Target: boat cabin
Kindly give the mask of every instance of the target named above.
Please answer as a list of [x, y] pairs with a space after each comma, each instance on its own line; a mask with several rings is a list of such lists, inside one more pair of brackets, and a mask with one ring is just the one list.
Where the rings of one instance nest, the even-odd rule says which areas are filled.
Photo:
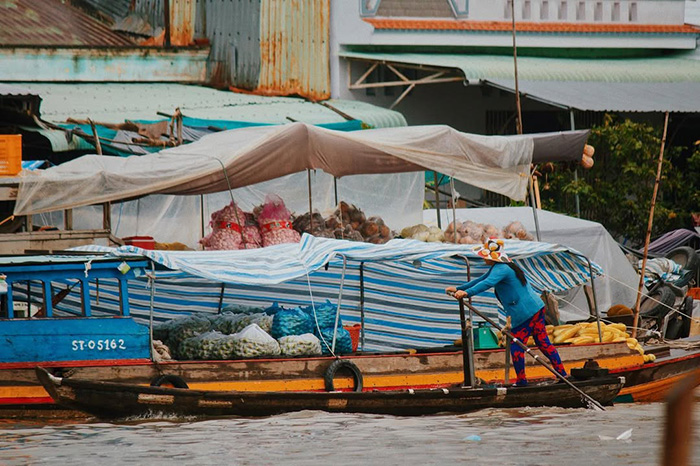
[[[149, 327], [136, 323], [130, 315], [127, 281], [143, 275], [150, 262], [141, 258], [119, 258], [96, 255], [15, 256], [0, 258], [0, 274], [5, 277], [0, 282], [0, 331], [6, 338], [0, 339], [0, 363], [131, 359], [150, 358]], [[117, 296], [118, 307], [113, 314], [93, 315], [93, 303], [100, 300], [100, 280], [116, 284]], [[61, 302], [69, 295], [79, 301], [79, 306], [62, 306]]]

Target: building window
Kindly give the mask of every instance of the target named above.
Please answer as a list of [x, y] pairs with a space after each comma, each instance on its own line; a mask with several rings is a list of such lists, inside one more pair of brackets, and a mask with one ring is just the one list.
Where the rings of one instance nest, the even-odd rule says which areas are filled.
[[603, 6], [602, 2], [596, 2], [594, 10], [594, 20], [597, 21], [602, 21], [603, 17]]
[[505, 9], [505, 15], [504, 15], [506, 19], [512, 19], [512, 14], [513, 0], [509, 0], [506, 2]]
[[568, 17], [568, 5], [566, 1], [561, 1], [559, 5], [558, 15], [558, 19], [561, 20], [566, 20]]
[[586, 6], [585, 2], [578, 2], [578, 4], [576, 14], [576, 20], [579, 21], [585, 20], [585, 6]]
[[621, 18], [621, 7], [620, 2], [615, 2], [613, 3], [612, 12], [612, 21], [618, 22]]
[[633, 2], [629, 4], [629, 13], [628, 20], [631, 22], [636, 22], [638, 18], [637, 17], [637, 2]]
[[540, 17], [540, 19], [545, 20], [549, 19], [549, 3], [547, 0], [543, 0], [541, 4]]
[[524, 0], [523, 4], [523, 8], [522, 15], [523, 19], [530, 19], [531, 17], [531, 1], [529, 0]]

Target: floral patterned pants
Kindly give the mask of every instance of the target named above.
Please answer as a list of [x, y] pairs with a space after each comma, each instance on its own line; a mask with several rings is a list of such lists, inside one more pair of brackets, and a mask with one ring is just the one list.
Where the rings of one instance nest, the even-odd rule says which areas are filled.
[[[547, 356], [555, 370], [561, 375], [566, 376], [567, 374], [557, 351], [550, 341], [547, 334], [546, 330], [544, 314], [545, 309], [543, 308], [525, 322], [513, 328], [511, 332], [513, 336], [525, 344], [531, 334], [537, 346], [543, 354]], [[513, 365], [517, 375], [516, 385], [521, 386], [527, 385], [525, 370], [524, 350], [516, 344], [511, 344], [511, 350]]]

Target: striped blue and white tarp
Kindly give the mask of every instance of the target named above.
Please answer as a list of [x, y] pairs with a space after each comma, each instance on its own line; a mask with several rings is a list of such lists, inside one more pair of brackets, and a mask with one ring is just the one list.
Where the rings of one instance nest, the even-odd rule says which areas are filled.
[[[154, 297], [154, 319], [162, 320], [193, 312], [216, 313], [228, 305], [237, 304], [265, 308], [276, 302], [283, 306], [318, 305], [327, 300], [337, 304], [342, 283], [341, 315], [344, 325], [364, 322], [364, 350], [386, 350], [448, 345], [461, 334], [456, 301], [443, 294], [445, 287], [460, 284], [489, 270], [474, 252], [471, 246], [440, 243], [427, 243], [411, 240], [394, 240], [382, 245], [327, 239], [304, 235], [300, 244], [288, 244], [247, 251], [153, 251], [127, 246], [116, 248], [86, 246], [77, 249], [121, 256], [144, 255], [160, 266], [156, 275]], [[603, 271], [575, 251], [556, 245], [532, 242], [506, 241], [506, 249], [510, 257], [523, 268], [530, 282], [537, 291], [563, 291], [589, 282], [591, 270], [597, 276]], [[139, 319], [149, 319], [151, 293], [146, 277], [131, 281], [129, 289], [132, 314]], [[118, 307], [118, 292], [115, 284], [100, 280], [100, 306], [93, 306], [95, 312], [114, 312]], [[485, 293], [473, 299], [474, 304], [491, 316], [503, 320], [493, 293]], [[67, 309], [80, 303], [70, 296], [63, 301]]]

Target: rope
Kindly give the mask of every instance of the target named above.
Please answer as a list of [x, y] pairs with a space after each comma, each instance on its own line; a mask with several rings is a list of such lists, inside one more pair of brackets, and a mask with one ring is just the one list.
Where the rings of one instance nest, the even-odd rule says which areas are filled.
[[330, 352], [333, 357], [338, 358], [333, 349], [324, 338], [318, 323], [314, 301], [308, 270], [307, 271], [305, 267], [306, 273], [306, 277], [309, 290], [309, 294], [311, 299], [311, 304], [313, 312], [315, 324], [318, 331], [318, 336], [319, 334], [320, 339], [326, 347]]
[[334, 330], [332, 342], [332, 346], [333, 352], [335, 349], [338, 329], [340, 314], [342, 298], [343, 288], [345, 280], [346, 274], [346, 269], [347, 259], [345, 255], [343, 255], [343, 266], [340, 285], [339, 290], [338, 304], [337, 304], [335, 320]]
[[[647, 294], [646, 298], [669, 309], [672, 313], [674, 312], [680, 314], [689, 318], [693, 321], [700, 323], [700, 319], [694, 318], [690, 315], [686, 314], [675, 308], [655, 299]], [[626, 287], [638, 292], [636, 289], [628, 285], [623, 282], [618, 280], [611, 276], [604, 274], [603, 277], [608, 278]]]

